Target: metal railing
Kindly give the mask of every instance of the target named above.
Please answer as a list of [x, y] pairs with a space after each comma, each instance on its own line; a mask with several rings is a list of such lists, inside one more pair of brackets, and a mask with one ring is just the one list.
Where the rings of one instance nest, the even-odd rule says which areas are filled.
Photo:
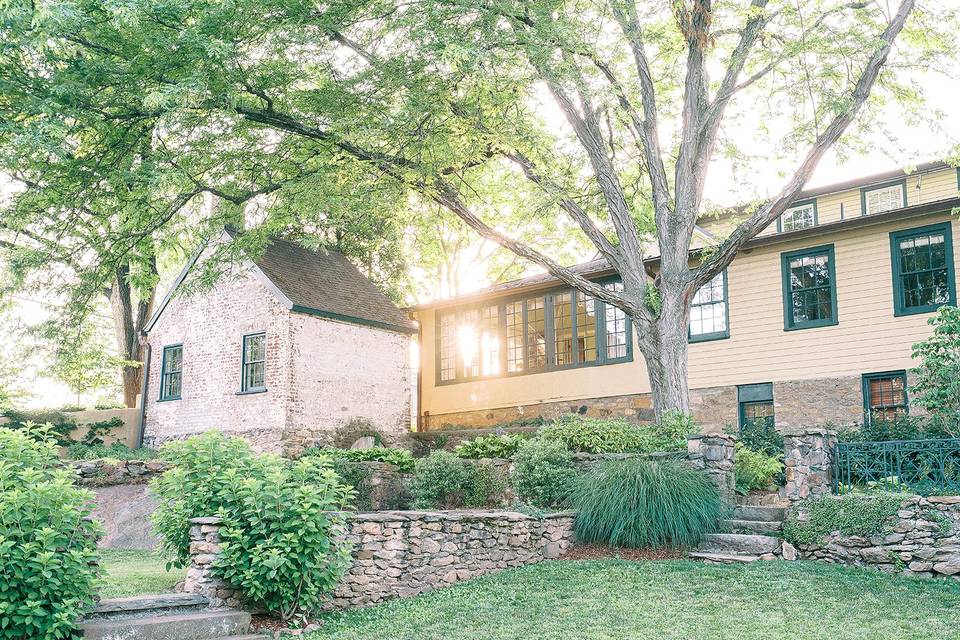
[[835, 445], [833, 460], [833, 493], [840, 494], [848, 492], [855, 488], [873, 488], [906, 489], [923, 495], [960, 493], [960, 439], [928, 439], [878, 442], [848, 442]]

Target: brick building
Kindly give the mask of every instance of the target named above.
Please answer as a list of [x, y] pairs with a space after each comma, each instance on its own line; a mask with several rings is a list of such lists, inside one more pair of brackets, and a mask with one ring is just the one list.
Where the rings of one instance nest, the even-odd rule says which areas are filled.
[[[213, 243], [196, 254], [181, 273], [145, 328], [149, 352], [144, 394], [143, 441], [150, 446], [213, 429], [245, 437], [259, 450], [296, 453], [356, 419], [367, 420], [384, 433], [400, 435], [409, 431], [411, 418], [410, 338], [417, 326], [344, 257], [334, 251], [313, 251], [288, 241], [274, 240], [256, 261], [249, 261], [237, 277], [222, 278], [211, 290], [191, 296], [176, 295], [190, 271], [214, 249]], [[234, 232], [225, 232], [217, 242], [231, 242]]]

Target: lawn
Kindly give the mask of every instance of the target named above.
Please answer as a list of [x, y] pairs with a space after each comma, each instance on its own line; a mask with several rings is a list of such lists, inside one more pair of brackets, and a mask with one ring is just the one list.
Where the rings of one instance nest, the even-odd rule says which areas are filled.
[[776, 638], [829, 640], [947, 640], [960, 638], [960, 581], [926, 581], [886, 575], [873, 570], [803, 562], [760, 562], [747, 565], [706, 565], [684, 560], [636, 562], [608, 560], [604, 561], [555, 561], [500, 573], [413, 598], [327, 616], [323, 631], [310, 636], [310, 640], [408, 639], [413, 640], [468, 639], [487, 640], [543, 639], [583, 640], [618, 639], [772, 640]]
[[148, 594], [165, 593], [173, 591], [174, 585], [185, 577], [185, 570], [173, 569], [167, 572], [165, 568], [166, 560], [155, 552], [134, 550], [106, 550], [101, 550], [101, 565], [104, 569], [103, 581], [99, 593], [102, 598], [112, 598]]

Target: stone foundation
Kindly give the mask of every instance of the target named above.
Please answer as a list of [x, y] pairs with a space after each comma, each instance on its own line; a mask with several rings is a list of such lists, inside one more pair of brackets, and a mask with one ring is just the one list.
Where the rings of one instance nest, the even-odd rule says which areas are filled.
[[820, 428], [809, 428], [800, 433], [784, 435], [784, 473], [786, 482], [782, 492], [784, 498], [793, 502], [830, 493], [832, 484], [832, 464], [833, 448], [836, 443], [836, 435], [831, 431]]
[[843, 377], [773, 382], [773, 393], [776, 425], [783, 433], [813, 425], [830, 423], [838, 425], [850, 425], [863, 423], [864, 406], [861, 375]]
[[428, 431], [444, 428], [457, 429], [483, 428], [526, 419], [541, 417], [550, 420], [566, 414], [576, 414], [601, 418], [624, 417], [637, 422], [649, 422], [654, 420], [649, 394], [633, 394], [627, 395], [556, 402], [548, 402], [497, 408], [439, 414], [423, 414], [421, 421], [421, 429]]
[[923, 498], [915, 496], [904, 500], [896, 516], [891, 519], [889, 532], [868, 538], [852, 536], [843, 536], [836, 532], [826, 536], [819, 545], [799, 545], [798, 550], [803, 558], [850, 565], [872, 566], [886, 572], [923, 577], [949, 577], [960, 581], [960, 496]]

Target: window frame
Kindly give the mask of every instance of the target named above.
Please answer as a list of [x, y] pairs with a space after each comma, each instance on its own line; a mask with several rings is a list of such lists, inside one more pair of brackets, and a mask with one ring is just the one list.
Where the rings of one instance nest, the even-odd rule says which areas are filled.
[[[183, 383], [183, 343], [176, 343], [163, 346], [161, 354], [161, 365], [159, 391], [157, 402], [177, 401], [182, 399]], [[167, 375], [174, 375], [167, 371], [167, 352], [174, 349], [180, 349], [181, 366], [179, 372], [174, 372], [180, 376], [180, 391], [177, 395], [165, 396], [166, 382]]]
[[[870, 384], [871, 380], [899, 377], [903, 382], [903, 401], [904, 416], [909, 415], [909, 396], [907, 370], [895, 370], [890, 371], [862, 374], [862, 393], [865, 424], [870, 424], [873, 419], [873, 408], [870, 402], [871, 393], [870, 390]], [[900, 405], [891, 405], [892, 408]]]
[[[891, 266], [893, 289], [894, 315], [896, 317], [936, 312], [942, 306], [955, 306], [957, 302], [956, 281], [952, 236], [952, 225], [950, 221], [890, 232]], [[937, 232], [942, 232], [944, 237], [944, 246], [948, 284], [949, 301], [916, 307], [906, 307], [901, 277], [901, 258], [899, 248], [899, 244], [902, 240], [917, 236], [930, 235]]]
[[[250, 333], [244, 334], [241, 340], [241, 346], [240, 389], [236, 395], [246, 395], [264, 393], [268, 391], [266, 384], [266, 366], [267, 344], [267, 335], [266, 331], [258, 331]], [[258, 362], [262, 362], [264, 367], [264, 382], [263, 386], [246, 388], [246, 372], [248, 364], [254, 364]], [[247, 362], [247, 352], [247, 342], [249, 338], [262, 336], [264, 340], [264, 359], [260, 361]]]
[[[730, 337], [729, 304], [729, 293], [727, 269], [722, 270], [723, 282], [723, 295], [725, 326], [725, 330], [717, 332], [713, 332], [694, 336], [691, 332], [690, 322], [688, 320], [688, 342], [691, 343], [707, 342], [716, 340], [727, 339]], [[691, 301], [691, 312], [694, 306], [707, 306], [707, 304], [717, 304], [715, 303], [706, 303], [702, 305], [694, 305]]]
[[773, 410], [772, 418], [775, 428], [776, 424], [776, 410], [774, 400], [774, 391], [772, 382], [766, 383], [755, 383], [751, 384], [737, 385], [738, 417], [738, 428], [742, 428], [745, 424], [745, 415], [744, 411], [745, 405], [769, 403]]
[[[874, 215], [904, 208], [908, 206], [908, 192], [906, 184], [906, 178], [902, 178], [883, 183], [868, 186], [860, 188], [861, 212], [861, 216]], [[870, 192], [888, 188], [900, 185], [902, 198], [900, 207], [872, 213], [868, 213], [867, 208], [867, 194]]]
[[[794, 231], [800, 231], [815, 227], [819, 224], [819, 218], [817, 202], [817, 198], [812, 198], [792, 203], [777, 219], [777, 233], [790, 233]], [[808, 206], [812, 204], [813, 212], [813, 224], [809, 227], [804, 227], [801, 229], [794, 229], [787, 231], [783, 231], [783, 216], [792, 209], [802, 207]]]
[[[554, 297], [567, 293], [572, 293], [570, 306], [572, 323], [571, 330], [574, 341], [578, 340], [579, 332], [577, 309], [582, 292], [568, 287], [560, 286], [521, 295], [514, 294], [477, 302], [436, 309], [434, 313], [435, 375], [435, 386], [444, 386], [486, 380], [491, 380], [631, 362], [633, 358], [632, 324], [629, 316], [625, 314], [626, 352], [623, 357], [607, 358], [606, 311], [608, 304], [594, 297], [594, 320], [596, 328], [596, 358], [591, 361], [580, 361], [578, 348], [574, 348], [573, 363], [556, 365], [556, 342]], [[455, 356], [456, 364], [453, 379], [441, 381], [440, 317], [445, 314], [461, 315], [464, 311], [492, 306], [498, 307], [498, 333], [500, 356], [500, 373], [495, 375], [461, 376], [462, 369], [459, 349]], [[545, 366], [534, 369], [528, 369], [527, 301], [536, 298], [544, 299]], [[506, 305], [517, 302], [522, 302], [522, 328], [520, 361], [525, 367], [519, 371], [507, 371], [507, 342]], [[615, 276], [592, 281], [601, 286], [619, 280]]]
[[[784, 331], [790, 331], [808, 329], [839, 325], [839, 314], [837, 296], [836, 262], [834, 244], [829, 244], [781, 253], [782, 300], [784, 319]], [[830, 280], [832, 318], [797, 322], [793, 318], [792, 293], [789, 263], [792, 259], [803, 257], [817, 256], [826, 254], [828, 259], [828, 269]]]

